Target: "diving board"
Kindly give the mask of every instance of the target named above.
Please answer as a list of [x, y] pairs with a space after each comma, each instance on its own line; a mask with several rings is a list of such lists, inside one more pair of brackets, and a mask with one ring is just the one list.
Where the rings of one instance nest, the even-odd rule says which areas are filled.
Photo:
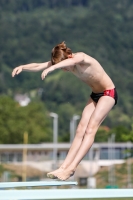
[[61, 181], [33, 181], [29, 182], [1, 182], [0, 185], [0, 189], [12, 188], [21, 187], [30, 187], [39, 186], [37, 187], [42, 186], [62, 186], [73, 185], [77, 185], [77, 182], [73, 182]]
[[34, 200], [56, 199], [75, 199], [73, 198], [79, 199], [84, 198], [82, 199], [95, 198], [102, 198], [100, 199], [109, 198], [119, 198], [126, 197], [124, 198], [133, 197], [133, 189], [36, 189], [32, 190], [32, 189], [30, 190], [8, 190], [8, 193], [7, 190], [0, 190], [0, 200], [17, 200]]

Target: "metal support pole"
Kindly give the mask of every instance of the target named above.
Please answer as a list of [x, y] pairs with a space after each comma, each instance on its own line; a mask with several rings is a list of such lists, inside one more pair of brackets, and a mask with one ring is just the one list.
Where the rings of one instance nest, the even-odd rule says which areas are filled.
[[53, 163], [54, 161], [53, 165], [53, 169], [56, 169], [57, 165], [57, 150], [58, 136], [58, 115], [56, 113], [52, 113], [51, 111], [50, 116], [53, 117]]
[[131, 142], [127, 142], [127, 148], [129, 151], [129, 157], [127, 159], [127, 184], [128, 182], [127, 186], [128, 188], [132, 188], [132, 184], [131, 175], [132, 174], [131, 169], [131, 162], [130, 158], [131, 154]]
[[76, 123], [79, 118], [80, 120], [80, 116], [78, 115], [73, 115], [73, 116], [70, 122], [70, 144], [73, 140], [76, 132], [77, 124], [78, 123]]
[[25, 181], [26, 181], [26, 176], [27, 176], [26, 172], [27, 168], [26, 166], [27, 156], [27, 148], [28, 138], [28, 134], [26, 131], [24, 134], [24, 144], [25, 146], [23, 148], [23, 160], [22, 173], [22, 180]]
[[[115, 134], [112, 134], [110, 138], [108, 140], [108, 160], [109, 160], [113, 161], [115, 158], [115, 147], [113, 147], [113, 145], [115, 142]], [[111, 164], [109, 167], [108, 181], [111, 186], [114, 186], [115, 184], [115, 169], [114, 164]]]

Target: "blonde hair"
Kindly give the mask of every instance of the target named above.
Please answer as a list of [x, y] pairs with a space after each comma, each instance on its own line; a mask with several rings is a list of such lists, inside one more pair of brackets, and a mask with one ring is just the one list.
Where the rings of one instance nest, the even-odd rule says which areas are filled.
[[53, 48], [51, 54], [51, 59], [52, 65], [56, 64], [62, 61], [63, 60], [67, 59], [68, 57], [68, 55], [72, 54], [72, 53], [71, 49], [67, 47], [64, 41], [61, 43], [60, 43]]

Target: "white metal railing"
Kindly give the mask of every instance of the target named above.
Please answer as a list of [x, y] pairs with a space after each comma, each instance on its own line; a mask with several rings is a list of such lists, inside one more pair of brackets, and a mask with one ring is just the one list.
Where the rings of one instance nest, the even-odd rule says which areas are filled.
[[[0, 188], [5, 190], [0, 190], [0, 200], [23, 200], [39, 200], [44, 199], [42, 200], [49, 199], [81, 199], [98, 198], [102, 198], [100, 199], [107, 198], [128, 198], [133, 197], [133, 189], [71, 189], [33, 189], [24, 189], [26, 190], [18, 189], [10, 189], [9, 191], [9, 188], [20, 187], [42, 186], [51, 186], [70, 185], [75, 185], [78, 183], [76, 182], [57, 181], [53, 181], [45, 182], [42, 181], [38, 182], [14, 182], [0, 183]], [[8, 191], [7, 189], [8, 187]]]

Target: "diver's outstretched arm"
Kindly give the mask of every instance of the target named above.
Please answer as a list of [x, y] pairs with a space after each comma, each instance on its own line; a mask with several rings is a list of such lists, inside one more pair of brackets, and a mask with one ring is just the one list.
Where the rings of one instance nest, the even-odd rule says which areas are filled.
[[13, 69], [12, 73], [12, 77], [15, 77], [13, 76], [17, 75], [23, 71], [30, 71], [35, 72], [43, 70], [51, 66], [51, 61], [47, 61], [49, 62], [41, 63], [32, 63], [24, 65], [19, 66]]

